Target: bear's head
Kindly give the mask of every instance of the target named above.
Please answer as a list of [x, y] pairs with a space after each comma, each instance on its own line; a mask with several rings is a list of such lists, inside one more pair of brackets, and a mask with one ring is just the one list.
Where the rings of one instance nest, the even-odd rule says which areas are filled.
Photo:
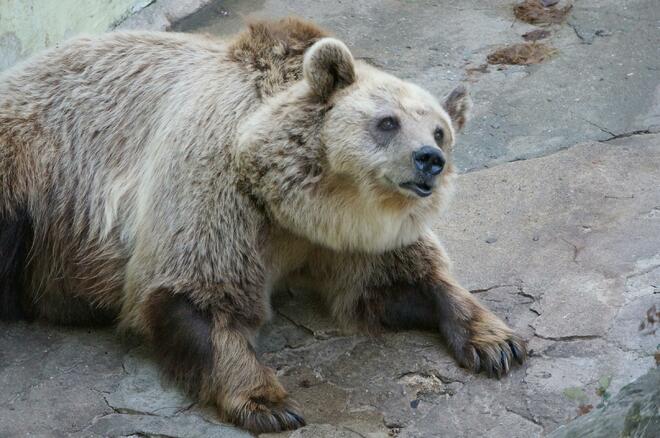
[[333, 38], [322, 38], [305, 52], [302, 67], [303, 79], [264, 101], [263, 105], [241, 125], [237, 157], [238, 171], [245, 189], [263, 205], [270, 218], [279, 225], [318, 244], [340, 251], [380, 252], [412, 243], [428, 230], [429, 226], [449, 197], [454, 173], [451, 161], [451, 152], [457, 133], [465, 123], [470, 102], [466, 89], [460, 86], [450, 93], [443, 105], [420, 87], [387, 74], [368, 64], [354, 59], [346, 45]]

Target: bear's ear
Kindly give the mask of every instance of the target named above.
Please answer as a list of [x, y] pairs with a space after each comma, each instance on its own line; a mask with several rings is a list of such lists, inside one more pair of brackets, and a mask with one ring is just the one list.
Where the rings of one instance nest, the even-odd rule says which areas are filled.
[[447, 97], [443, 105], [450, 117], [455, 130], [460, 133], [468, 119], [469, 113], [472, 106], [472, 101], [470, 97], [468, 89], [463, 85], [461, 84], [454, 89]]
[[322, 100], [326, 101], [334, 92], [351, 84], [355, 81], [354, 59], [346, 45], [342, 42], [333, 38], [323, 38], [310, 47], [305, 54], [303, 64], [303, 72], [304, 76], [311, 88]]

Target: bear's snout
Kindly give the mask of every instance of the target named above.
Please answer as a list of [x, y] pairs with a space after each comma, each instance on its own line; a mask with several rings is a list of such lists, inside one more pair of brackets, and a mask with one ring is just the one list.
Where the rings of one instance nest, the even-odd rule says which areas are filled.
[[441, 150], [437, 148], [429, 146], [424, 146], [412, 153], [412, 157], [415, 168], [421, 175], [425, 179], [430, 177], [434, 177], [441, 173], [445, 165], [446, 161], [444, 156]]
[[415, 172], [415, 176], [413, 180], [399, 184], [399, 187], [412, 192], [421, 197], [426, 197], [431, 195], [436, 185], [436, 178], [444, 169], [446, 162], [443, 152], [438, 148], [430, 146], [423, 146], [419, 149], [412, 152], [412, 162]]

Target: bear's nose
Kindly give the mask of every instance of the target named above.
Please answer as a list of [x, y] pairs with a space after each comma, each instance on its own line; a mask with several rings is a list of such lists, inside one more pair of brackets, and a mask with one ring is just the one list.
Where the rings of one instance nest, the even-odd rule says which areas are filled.
[[425, 174], [435, 176], [441, 173], [445, 165], [445, 159], [441, 150], [430, 146], [424, 146], [418, 150], [413, 152], [413, 161], [417, 170]]

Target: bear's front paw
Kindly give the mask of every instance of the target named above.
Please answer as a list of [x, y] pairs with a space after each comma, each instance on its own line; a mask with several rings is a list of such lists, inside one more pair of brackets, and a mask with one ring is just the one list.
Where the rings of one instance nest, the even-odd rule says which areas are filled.
[[279, 386], [271, 388], [257, 388], [249, 393], [236, 398], [230, 403], [235, 407], [229, 412], [230, 421], [244, 428], [256, 433], [280, 432], [287, 430], [293, 430], [305, 426], [305, 421], [296, 402], [287, 395]]
[[477, 373], [484, 371], [491, 377], [500, 378], [508, 373], [514, 361], [522, 365], [526, 359], [527, 355], [526, 342], [519, 336], [514, 333], [496, 316], [487, 312], [480, 312], [468, 325], [467, 329], [468, 337], [461, 345], [456, 345], [454, 350], [458, 361], [461, 365]]

